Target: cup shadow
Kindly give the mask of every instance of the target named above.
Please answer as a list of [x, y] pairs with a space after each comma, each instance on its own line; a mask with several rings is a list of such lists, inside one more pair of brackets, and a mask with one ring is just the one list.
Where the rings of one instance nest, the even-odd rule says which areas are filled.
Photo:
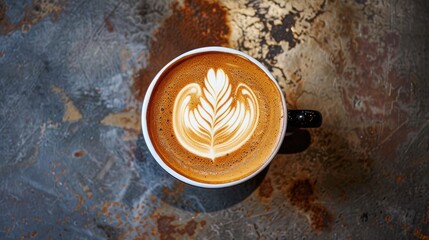
[[311, 142], [311, 135], [309, 131], [304, 129], [297, 129], [292, 132], [287, 132], [287, 135], [285, 136], [278, 152], [280, 154], [290, 154], [302, 152], [304, 151], [310, 146]]
[[172, 189], [171, 193], [164, 193], [158, 197], [164, 202], [174, 207], [191, 212], [213, 212], [229, 208], [241, 202], [254, 192], [256, 190], [263, 180], [268, 171], [268, 167], [254, 177], [243, 183], [230, 187], [215, 189], [210, 189], [197, 187], [183, 183], [178, 180], [174, 187], [183, 189], [180, 191], [176, 191]]
[[[191, 212], [213, 212], [229, 208], [241, 202], [252, 194], [261, 184], [268, 172], [269, 166], [254, 177], [243, 183], [229, 187], [216, 189], [212, 189], [197, 187], [181, 182], [168, 174], [155, 162], [149, 152], [142, 136], [138, 139], [137, 155], [138, 159], [144, 159], [146, 160], [142, 169], [147, 169], [141, 176], [150, 176], [151, 180], [158, 181], [169, 182], [168, 187], [160, 188], [153, 192], [156, 198], [169, 205], [176, 208]], [[308, 148], [311, 142], [311, 138], [310, 133], [306, 130], [297, 129], [291, 134], [286, 136], [283, 141], [279, 150], [278, 154], [289, 154], [301, 152]]]

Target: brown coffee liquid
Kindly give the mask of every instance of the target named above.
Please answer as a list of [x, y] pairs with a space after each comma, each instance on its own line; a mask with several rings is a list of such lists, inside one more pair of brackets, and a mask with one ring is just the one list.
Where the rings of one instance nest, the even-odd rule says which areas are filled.
[[281, 94], [276, 86], [268, 76], [258, 66], [241, 56], [229, 53], [212, 52], [196, 54], [186, 58], [169, 67], [158, 80], [148, 104], [147, 119], [149, 134], [155, 149], [164, 162], [172, 169], [185, 176], [196, 181], [207, 183], [224, 183], [234, 181], [245, 177], [253, 173], [265, 163], [279, 143], [285, 118], [285, 114], [283, 110]]

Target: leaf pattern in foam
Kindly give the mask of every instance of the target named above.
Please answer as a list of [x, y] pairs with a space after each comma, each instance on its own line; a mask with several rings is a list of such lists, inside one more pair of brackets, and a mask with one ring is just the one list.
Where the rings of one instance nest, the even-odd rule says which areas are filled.
[[204, 88], [196, 83], [189, 84], [181, 90], [175, 100], [173, 114], [173, 127], [177, 138], [181, 145], [187, 150], [199, 156], [209, 158], [214, 161], [216, 157], [225, 155], [238, 149], [248, 140], [255, 130], [259, 116], [258, 102], [254, 93], [246, 84], [239, 83], [233, 95], [228, 75], [221, 69], [215, 70], [210, 68], [204, 81]]

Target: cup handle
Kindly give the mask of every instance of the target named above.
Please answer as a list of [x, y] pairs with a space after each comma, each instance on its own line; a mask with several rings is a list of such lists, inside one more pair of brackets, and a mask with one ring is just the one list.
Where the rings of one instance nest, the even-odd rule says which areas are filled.
[[321, 126], [322, 122], [322, 116], [320, 112], [313, 110], [288, 110], [287, 130], [292, 130], [298, 128], [317, 128]]

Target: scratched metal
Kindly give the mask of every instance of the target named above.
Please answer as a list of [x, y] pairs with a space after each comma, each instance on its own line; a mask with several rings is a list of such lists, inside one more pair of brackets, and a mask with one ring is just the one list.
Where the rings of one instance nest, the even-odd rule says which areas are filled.
[[[425, 0], [354, 0], [228, 1], [185, 0], [178, 2], [163, 0], [94, 0], [90, 1], [42, 0], [0, 1], [0, 239], [188, 239], [429, 239], [429, 27], [429, 2]], [[286, 95], [289, 108], [319, 109], [324, 116], [324, 125], [319, 129], [298, 131], [284, 141], [281, 151], [266, 171], [246, 183], [228, 189], [210, 190], [192, 187], [177, 181], [159, 167], [149, 153], [141, 134], [140, 123], [141, 100], [153, 74], [167, 61], [184, 51], [205, 45], [223, 45], [244, 51], [261, 61], [276, 77]]]

